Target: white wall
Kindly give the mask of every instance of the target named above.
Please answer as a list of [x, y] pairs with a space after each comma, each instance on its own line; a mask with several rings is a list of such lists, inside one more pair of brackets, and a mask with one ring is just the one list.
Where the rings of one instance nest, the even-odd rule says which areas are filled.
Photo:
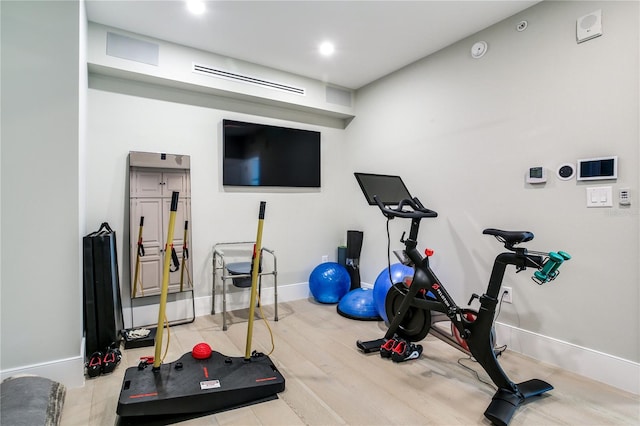
[[[336, 246], [344, 241], [346, 230], [341, 226], [343, 214], [339, 208], [341, 174], [346, 172], [346, 160], [341, 154], [344, 127], [352, 116], [353, 102], [346, 106], [334, 102], [325, 83], [194, 49], [90, 23], [88, 36], [90, 81], [89, 132], [88, 164], [91, 169], [104, 171], [88, 178], [88, 230], [107, 219], [120, 235], [120, 266], [123, 295], [128, 293], [130, 274], [129, 250], [126, 158], [129, 151], [165, 152], [191, 155], [192, 203], [192, 231], [191, 254], [194, 265], [196, 312], [201, 315], [210, 311], [212, 289], [212, 245], [220, 242], [255, 240], [257, 209], [261, 200], [268, 201], [263, 244], [277, 252], [279, 299], [307, 297], [306, 283], [310, 271], [326, 254], [335, 259]], [[322, 189], [276, 189], [244, 190], [223, 188], [221, 184], [222, 118], [229, 118], [322, 131]], [[107, 31], [148, 42], [160, 51], [157, 65], [106, 55]], [[304, 88], [307, 94], [302, 96], [245, 83], [191, 73], [193, 62]], [[146, 307], [130, 311], [125, 297], [125, 322], [127, 326], [149, 324], [154, 317]], [[189, 302], [170, 307], [174, 320], [191, 316]], [[232, 307], [246, 306], [246, 292], [237, 292], [230, 300]], [[117, 173], [105, 198], [102, 193], [105, 173], [113, 175], [113, 169]], [[265, 304], [273, 299], [272, 284], [266, 279]], [[221, 310], [221, 301], [218, 296], [216, 310]]]
[[[480, 234], [487, 227], [533, 231], [537, 237], [528, 247], [546, 251], [564, 250], [573, 255], [556, 281], [539, 287], [530, 280], [531, 270], [516, 276], [511, 269], [504, 282], [513, 288], [514, 304], [503, 306], [499, 321], [519, 329], [635, 362], [640, 360], [638, 261], [639, 253], [638, 187], [639, 131], [638, 2], [544, 2], [360, 90], [356, 117], [346, 130], [347, 154], [355, 171], [398, 174], [404, 178], [411, 192], [440, 214], [438, 218], [423, 220], [419, 245], [434, 248], [433, 268], [460, 303], [465, 303], [472, 292], [480, 293], [486, 286], [493, 259], [502, 247], [490, 237]], [[362, 279], [372, 282], [386, 262], [385, 221], [377, 209], [367, 206], [353, 178], [348, 187], [353, 197], [352, 210], [365, 231]], [[559, 164], [602, 155], [619, 155], [619, 176], [617, 181], [584, 183], [557, 180], [554, 173]], [[617, 205], [617, 197], [612, 208], [586, 209], [585, 186], [630, 187], [635, 201], [630, 208]], [[576, 18], [601, 8], [605, 35], [582, 44], [575, 43]], [[538, 186], [526, 185], [523, 177], [529, 166], [548, 167], [548, 183]], [[490, 48], [480, 60], [471, 59], [469, 49], [477, 40], [485, 40]], [[400, 232], [409, 226], [397, 219], [392, 224], [392, 246], [398, 248]], [[521, 19], [528, 19], [529, 27], [521, 34], [514, 29]]]
[[[345, 122], [352, 118], [354, 109], [350, 91], [332, 86], [330, 91], [326, 83], [267, 67], [160, 40], [145, 37], [90, 22], [88, 36], [88, 65], [92, 73], [112, 76], [182, 89], [188, 92], [216, 95], [214, 99], [230, 101], [220, 109], [235, 110], [233, 100], [243, 100], [262, 105], [267, 105], [274, 111], [283, 108], [296, 110], [300, 116], [306, 113], [306, 118], [319, 125], [336, 124], [344, 129]], [[269, 86], [253, 84], [241, 81], [193, 73], [193, 64], [303, 89], [304, 95], [277, 90]], [[107, 54], [108, 32], [125, 38], [119, 55], [139, 59], [139, 51], [146, 51], [137, 47], [131, 47], [131, 43], [146, 43], [157, 48], [158, 61], [156, 65], [150, 65], [142, 61], [126, 59]], [[331, 96], [337, 90], [340, 97]], [[271, 118], [273, 112], [264, 112]]]
[[82, 332], [80, 245], [79, 179], [80, 101], [87, 82], [82, 80], [79, 62], [84, 56], [80, 51], [80, 7], [77, 2], [37, 1], [24, 2], [2, 1], [1, 6], [2, 78], [2, 198], [1, 333], [2, 337], [0, 370], [3, 377], [26, 370], [37, 372], [42, 364], [55, 364], [56, 368], [46, 372], [46, 376], [75, 386], [83, 382], [83, 360], [80, 355]]
[[[193, 263], [196, 298], [206, 305], [210, 303], [212, 276], [212, 246], [218, 242], [253, 241], [256, 237], [259, 202], [265, 200], [267, 204], [263, 235], [263, 245], [275, 251], [278, 259], [278, 280], [280, 286], [305, 283], [311, 271], [325, 253], [335, 260], [337, 246], [347, 238], [340, 201], [342, 185], [345, 179], [346, 160], [342, 154], [345, 132], [337, 129], [225, 111], [177, 102], [171, 102], [95, 89], [89, 89], [88, 105], [88, 166], [91, 171], [87, 181], [87, 232], [107, 220], [118, 235], [122, 287], [127, 288], [130, 280], [128, 262], [125, 256], [128, 232], [128, 220], [125, 216], [127, 199], [126, 182], [128, 178], [127, 159], [129, 151], [162, 152], [189, 155], [191, 159], [192, 221], [190, 225], [192, 236], [190, 253]], [[226, 189], [221, 185], [222, 118], [242, 120], [321, 131], [322, 189], [273, 189], [234, 191]], [[149, 91], [166, 92], [163, 87], [146, 87]], [[270, 288], [273, 284], [265, 279], [265, 285]], [[92, 81], [102, 77], [91, 76]]]

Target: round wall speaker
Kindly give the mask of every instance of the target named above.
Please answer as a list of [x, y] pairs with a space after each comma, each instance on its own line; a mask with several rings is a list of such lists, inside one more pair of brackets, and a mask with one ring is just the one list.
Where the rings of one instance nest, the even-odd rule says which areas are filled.
[[569, 180], [574, 177], [575, 171], [575, 167], [573, 164], [569, 163], [565, 163], [565, 164], [560, 165], [557, 171], [557, 175], [559, 179], [564, 180]]
[[589, 30], [598, 22], [598, 18], [597, 16], [592, 14], [593, 15], [587, 15], [580, 20], [579, 19], [579, 24], [582, 29], [585, 30]]

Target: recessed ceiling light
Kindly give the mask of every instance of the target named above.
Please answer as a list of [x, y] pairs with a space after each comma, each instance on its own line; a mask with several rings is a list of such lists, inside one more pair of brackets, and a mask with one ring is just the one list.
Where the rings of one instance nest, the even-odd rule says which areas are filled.
[[205, 2], [200, 0], [188, 0], [186, 1], [187, 5], [187, 8], [191, 13], [199, 15], [204, 13], [206, 9]]
[[330, 42], [326, 41], [322, 43], [321, 43], [319, 47], [319, 52], [324, 56], [329, 56], [333, 54], [335, 50], [335, 49], [334, 45]]

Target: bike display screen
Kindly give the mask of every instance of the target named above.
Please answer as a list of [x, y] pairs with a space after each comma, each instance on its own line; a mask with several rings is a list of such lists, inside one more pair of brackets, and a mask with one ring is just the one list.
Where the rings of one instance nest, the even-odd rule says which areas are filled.
[[362, 173], [354, 173], [361, 189], [367, 200], [369, 205], [376, 205], [374, 198], [375, 195], [385, 205], [398, 205], [402, 199], [413, 199], [400, 176], [385, 175]]

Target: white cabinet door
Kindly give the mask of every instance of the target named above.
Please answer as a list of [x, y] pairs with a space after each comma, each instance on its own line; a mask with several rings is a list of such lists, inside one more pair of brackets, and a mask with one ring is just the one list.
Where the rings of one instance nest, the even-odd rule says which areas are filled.
[[167, 197], [171, 197], [172, 192], [176, 191], [180, 193], [180, 198], [190, 197], [189, 190], [189, 186], [187, 182], [188, 178], [188, 174], [185, 172], [164, 172], [162, 178], [163, 196]]
[[131, 196], [136, 198], [143, 197], [161, 197], [163, 189], [163, 173], [159, 171], [145, 171], [137, 170], [131, 174]]
[[189, 173], [186, 171], [161, 171], [136, 168], [131, 171], [131, 197], [139, 198], [144, 197], [171, 197], [173, 192], [176, 191], [180, 193], [180, 197], [190, 197]]
[[[171, 269], [169, 277], [169, 292], [180, 291], [181, 265], [183, 261], [184, 235], [185, 221], [190, 220], [190, 180], [189, 172], [185, 170], [162, 170], [142, 168], [132, 168], [130, 175], [130, 197], [131, 272], [132, 292], [134, 287], [133, 282], [135, 278], [135, 267], [137, 259], [137, 236], [139, 232], [140, 217], [144, 216], [143, 233], [142, 237], [145, 254], [140, 257], [138, 280], [136, 284], [136, 291], [133, 297], [150, 296], [160, 294], [161, 290], [165, 255], [171, 256], [171, 242], [167, 248], [167, 229], [169, 221], [171, 198], [174, 191], [179, 192], [178, 207], [176, 214], [173, 239], [172, 243], [178, 259], [178, 263], [171, 262]], [[191, 268], [190, 260], [185, 267]], [[184, 282], [184, 289], [189, 283]]]
[[[144, 249], [144, 256], [140, 256], [139, 273], [135, 297], [159, 294], [160, 290], [158, 283], [161, 282], [163, 265], [162, 264], [162, 254], [164, 250], [162, 211], [163, 204], [161, 198], [142, 198], [132, 199], [131, 204], [132, 225], [130, 235], [135, 236], [139, 234], [140, 217], [144, 217], [142, 237], [142, 242]], [[132, 257], [132, 291], [138, 249], [137, 240], [132, 239], [132, 245], [131, 249]]]

